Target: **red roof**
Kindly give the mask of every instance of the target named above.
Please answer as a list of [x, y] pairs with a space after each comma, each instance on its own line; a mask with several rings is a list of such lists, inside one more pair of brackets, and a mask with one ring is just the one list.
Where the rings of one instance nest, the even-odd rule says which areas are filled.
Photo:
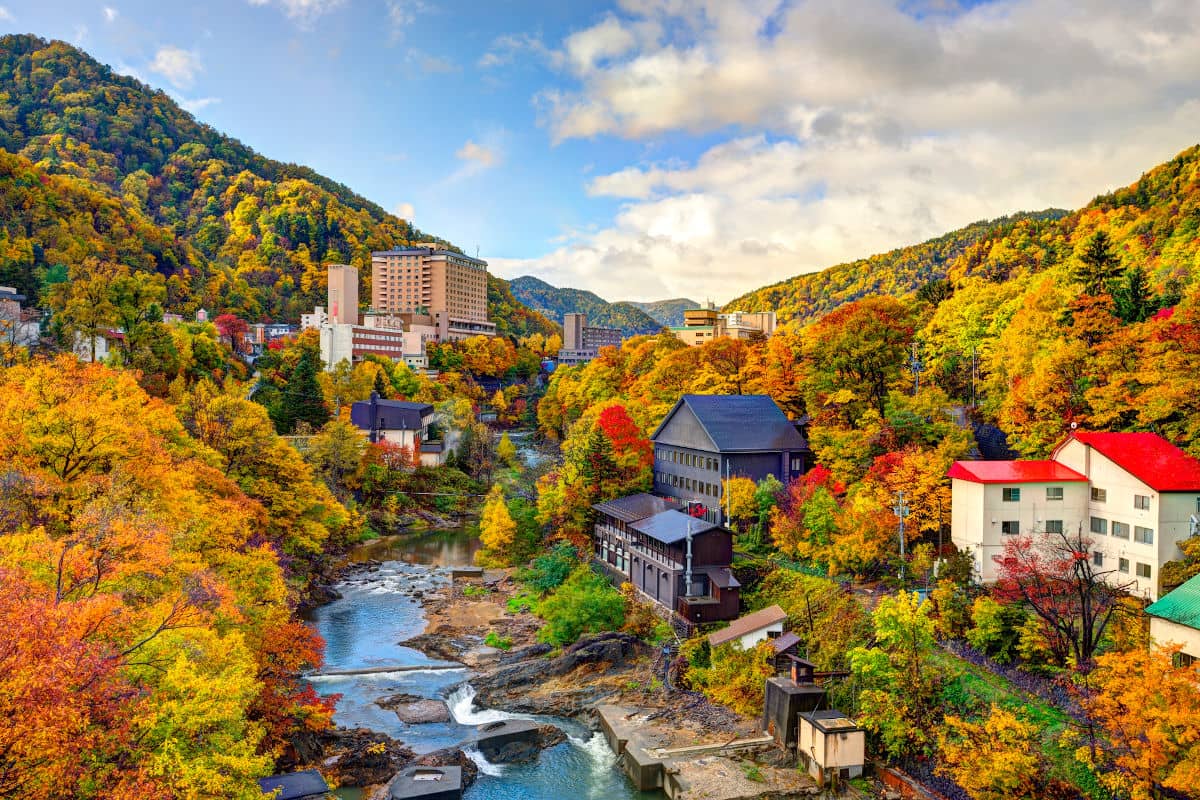
[[956, 461], [947, 472], [948, 477], [972, 482], [988, 484], [997, 483], [1086, 482], [1087, 477], [1068, 467], [1055, 461], [1045, 460], [1018, 460], [1016, 461]]
[[1080, 442], [1090, 446], [1157, 492], [1188, 491], [1200, 491], [1200, 461], [1188, 455], [1159, 435], [1147, 432], [1133, 433], [1087, 432], [1076, 431], [1071, 435]]

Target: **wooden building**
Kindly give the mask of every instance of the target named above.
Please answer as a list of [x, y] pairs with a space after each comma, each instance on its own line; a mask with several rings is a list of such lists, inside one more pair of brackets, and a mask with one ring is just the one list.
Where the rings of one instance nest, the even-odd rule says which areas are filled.
[[639, 494], [598, 504], [594, 507], [597, 513], [593, 536], [595, 558], [614, 578], [631, 583], [646, 597], [694, 624], [737, 618], [740, 608], [740, 585], [729, 568], [732, 558], [732, 534], [720, 525], [682, 513], [672, 499]]

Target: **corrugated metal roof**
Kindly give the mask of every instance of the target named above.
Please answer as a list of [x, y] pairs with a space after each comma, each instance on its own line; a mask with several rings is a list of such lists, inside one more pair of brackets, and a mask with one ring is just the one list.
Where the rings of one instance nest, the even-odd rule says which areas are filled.
[[1168, 593], [1146, 608], [1145, 614], [1170, 621], [1200, 631], [1200, 575], [1192, 578], [1174, 590]]
[[780, 606], [772, 605], [734, 620], [728, 627], [710, 634], [708, 638], [711, 646], [715, 647], [740, 638], [745, 635], [787, 620], [787, 616]]
[[799, 451], [807, 448], [807, 443], [771, 397], [764, 395], [698, 395], [688, 394], [683, 396], [666, 416], [650, 438], [657, 439], [666, 424], [683, 404], [687, 405], [720, 452], [742, 452]]
[[947, 477], [979, 483], [1087, 482], [1086, 476], [1056, 461], [1027, 460], [1015, 461], [956, 461], [947, 472]]
[[632, 529], [666, 544], [671, 544], [685, 540], [690, 532], [693, 537], [720, 527], [714, 523], [688, 515], [677, 510], [671, 509], [640, 520], [630, 525]]
[[599, 512], [628, 523], [636, 522], [671, 509], [680, 507], [678, 502], [670, 498], [666, 498], [644, 493], [640, 493], [595, 504], [593, 508]]
[[423, 418], [432, 415], [435, 409], [432, 405], [425, 403], [379, 399], [356, 402], [351, 406], [351, 423], [362, 430], [421, 430]]
[[318, 798], [325, 797], [330, 790], [326, 782], [317, 770], [312, 769], [298, 772], [278, 775], [258, 779], [258, 783], [264, 795], [269, 795], [277, 789], [281, 790], [275, 800], [301, 800], [305, 798]]
[[1156, 491], [1162, 492], [1177, 491], [1200, 491], [1200, 460], [1191, 457], [1159, 435], [1147, 432], [1120, 433], [1106, 432], [1087, 432], [1075, 431], [1071, 437], [1090, 446]]

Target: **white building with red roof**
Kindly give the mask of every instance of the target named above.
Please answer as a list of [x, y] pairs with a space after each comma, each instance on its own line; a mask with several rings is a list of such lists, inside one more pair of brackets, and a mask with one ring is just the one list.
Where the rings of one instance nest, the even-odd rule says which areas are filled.
[[947, 474], [952, 480], [952, 537], [958, 549], [973, 551], [977, 575], [984, 583], [996, 580], [999, 557], [1009, 536], [1082, 529], [1091, 541], [1093, 563], [1102, 571], [1112, 572], [1114, 580], [1132, 584], [1132, 592], [1155, 601], [1158, 596], [1158, 576], [1163, 563], [1184, 557], [1178, 543], [1194, 534], [1200, 514], [1200, 462], [1154, 433], [1074, 433], [1056, 447], [1049, 460], [989, 461], [956, 461]]

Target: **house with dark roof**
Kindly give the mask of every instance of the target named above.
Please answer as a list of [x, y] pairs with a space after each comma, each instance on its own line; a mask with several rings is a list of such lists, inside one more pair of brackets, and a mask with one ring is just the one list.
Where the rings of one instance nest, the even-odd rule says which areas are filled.
[[1159, 647], [1176, 646], [1180, 648], [1174, 659], [1181, 665], [1191, 665], [1200, 659], [1200, 575], [1196, 575], [1146, 608], [1145, 612], [1150, 618], [1150, 634], [1152, 642]]
[[368, 401], [355, 402], [351, 408], [351, 422], [373, 443], [388, 443], [409, 449], [414, 455], [414, 459], [424, 466], [436, 466], [444, 463], [448, 454], [442, 440], [430, 438], [430, 426], [433, 422], [435, 410], [431, 404], [425, 403], [382, 399], [374, 391]]
[[654, 443], [654, 492], [699, 507], [704, 518], [717, 524], [725, 521], [722, 510], [722, 481], [730, 477], [745, 477], [757, 482], [770, 474], [785, 484], [804, 473], [810, 465], [811, 451], [799, 425], [789, 419], [770, 397], [763, 395], [683, 395], [650, 436]]
[[1154, 433], [1108, 433], [1075, 431], [1056, 447], [1048, 460], [957, 461], [947, 473], [952, 482], [951, 536], [959, 550], [970, 549], [974, 553], [977, 576], [986, 583], [997, 579], [997, 564], [1009, 536], [1045, 535], [1082, 530], [1088, 539], [1093, 570], [1114, 582], [1129, 586], [1131, 593], [1153, 600], [1159, 596], [1158, 575], [1164, 563], [1183, 558], [1180, 543], [1200, 530], [1200, 462]]
[[732, 558], [732, 533], [712, 522], [684, 513], [676, 499], [645, 494], [637, 494], [595, 504], [596, 517], [593, 534], [594, 559], [615, 581], [631, 583], [647, 599], [693, 623], [713, 622], [735, 618], [740, 610], [740, 585], [730, 570]]

